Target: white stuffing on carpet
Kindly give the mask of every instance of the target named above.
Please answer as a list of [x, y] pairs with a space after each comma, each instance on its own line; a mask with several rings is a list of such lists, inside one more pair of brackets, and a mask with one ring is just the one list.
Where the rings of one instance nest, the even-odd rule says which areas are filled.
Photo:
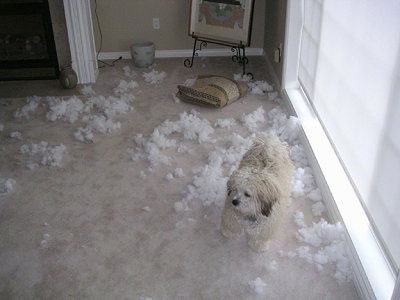
[[142, 74], [145, 81], [151, 84], [156, 85], [161, 83], [167, 76], [167, 74], [163, 71], [161, 71], [161, 72], [154, 69], [152, 71], [148, 72], [143, 72]]
[[265, 117], [264, 116], [265, 112], [263, 108], [260, 106], [258, 109], [251, 113], [242, 115], [241, 120], [242, 124], [246, 127], [251, 131], [253, 131], [257, 130], [258, 123], [261, 123], [265, 121]]
[[9, 137], [15, 139], [19, 140], [22, 140], [22, 136], [21, 132], [17, 131], [13, 132], [11, 132], [9, 136], [11, 136]]
[[0, 196], [4, 196], [9, 194], [13, 191], [14, 187], [16, 184], [16, 180], [15, 180], [11, 178], [4, 179], [6, 178], [0, 178]]
[[74, 134], [75, 139], [84, 142], [94, 142], [94, 136], [96, 133], [100, 133], [104, 134], [113, 132], [115, 130], [120, 128], [121, 124], [118, 122], [114, 122], [110, 119], [108, 119], [103, 115], [87, 115], [82, 118], [82, 122], [86, 123], [86, 127], [79, 127]]
[[132, 80], [128, 82], [124, 80], [121, 80], [116, 88], [113, 89], [114, 94], [117, 95], [121, 95], [127, 93], [128, 91], [136, 88], [140, 86], [139, 85], [136, 81], [132, 81]]
[[140, 85], [135, 81], [130, 81], [120, 80], [118, 84], [113, 90], [113, 95], [105, 96], [97, 94], [90, 85], [86, 85], [81, 88], [81, 93], [89, 98], [84, 101], [76, 96], [67, 98], [57, 97], [45, 97], [43, 102], [43, 98], [37, 96], [27, 97], [26, 104], [15, 112], [14, 116], [18, 119], [27, 119], [36, 111], [41, 103], [47, 110], [46, 117], [49, 122], [61, 121], [73, 124], [78, 123], [85, 124], [85, 127], [79, 126], [74, 134], [75, 139], [84, 142], [93, 142], [96, 134], [101, 133], [101, 134], [110, 133], [120, 128], [121, 124], [113, 119], [120, 115], [125, 114], [133, 110], [132, 102], [135, 98], [132, 92]]
[[352, 280], [352, 274], [351, 265], [347, 253], [347, 248], [345, 238], [345, 231], [341, 223], [330, 224], [325, 220], [321, 218], [319, 222], [307, 227], [302, 223], [297, 234], [297, 239], [307, 245], [305, 246], [301, 246], [296, 250], [299, 257], [304, 259], [309, 263], [314, 264], [318, 270], [322, 270], [324, 265], [330, 264], [334, 264], [336, 268], [333, 276], [339, 283], [344, 282], [348, 282]]
[[236, 120], [233, 118], [228, 118], [224, 119], [219, 119], [215, 122], [214, 126], [216, 127], [223, 128], [230, 128], [236, 125]]
[[87, 96], [94, 95], [95, 93], [95, 91], [94, 91], [92, 86], [90, 85], [85, 85], [81, 87], [81, 90], [80, 90], [83, 95]]
[[143, 136], [143, 134], [138, 134], [133, 138], [138, 147], [128, 149], [131, 159], [134, 161], [141, 159], [145, 159], [149, 161], [151, 167], [155, 167], [162, 164], [166, 165], [170, 165], [171, 161], [171, 156], [162, 153], [162, 150], [173, 148], [180, 152], [185, 151], [183, 147], [178, 147], [176, 139], [169, 138], [170, 135], [175, 134], [180, 134], [184, 140], [197, 141], [198, 143], [211, 142], [210, 134], [214, 133], [214, 130], [209, 121], [198, 117], [199, 113], [193, 109], [191, 112], [184, 112], [179, 115], [179, 119], [175, 121], [166, 120], [159, 126], [154, 129], [152, 134], [148, 137]]
[[32, 97], [27, 97], [26, 102], [26, 104], [15, 112], [14, 116], [18, 119], [26, 118], [27, 119], [29, 118], [31, 113], [35, 112], [38, 106], [41, 99], [40, 97], [36, 96], [30, 96]]
[[49, 121], [63, 120], [63, 121], [71, 123], [75, 123], [78, 119], [84, 108], [84, 104], [80, 99], [74, 96], [67, 100], [63, 100], [59, 98], [53, 97], [46, 97], [49, 104], [49, 110], [46, 116]]
[[127, 77], [132, 77], [137, 75], [135, 71], [133, 69], [132, 71], [129, 65], [127, 65], [123, 67], [122, 70], [124, 71], [124, 75]]
[[60, 167], [62, 164], [63, 157], [66, 150], [66, 147], [62, 144], [53, 147], [48, 145], [48, 142], [44, 141], [40, 141], [42, 142], [36, 144], [32, 143], [29, 147], [29, 145], [25, 144], [20, 147], [20, 153], [27, 156], [27, 161], [26, 159], [25, 164], [28, 169], [33, 169], [40, 166], [40, 165], [52, 167]]
[[[244, 113], [238, 118], [217, 119], [213, 124], [195, 110], [181, 112], [174, 120], [165, 120], [148, 135], [139, 133], [134, 136], [135, 145], [128, 148], [128, 154], [133, 162], [144, 161], [148, 163], [148, 171], [153, 177], [159, 174], [153, 170], [158, 167], [174, 165], [172, 171], [162, 175], [169, 182], [183, 178], [189, 174], [192, 178], [183, 191], [181, 199], [172, 203], [176, 212], [182, 214], [192, 209], [193, 200], [206, 207], [213, 205], [222, 208], [226, 195], [226, 182], [245, 152], [249, 149], [256, 134], [275, 134], [289, 146], [290, 154], [295, 166], [295, 171], [292, 181], [292, 201], [299, 199], [310, 199], [313, 217], [320, 220], [308, 225], [303, 212], [297, 210], [293, 215], [293, 219], [298, 228], [296, 236], [299, 245], [296, 249], [280, 250], [280, 255], [291, 259], [300, 258], [322, 270], [327, 264], [335, 266], [334, 278], [339, 282], [349, 282], [352, 276], [345, 238], [345, 230], [340, 223], [330, 224], [321, 217], [326, 211], [321, 192], [317, 187], [303, 147], [298, 138], [300, 127], [296, 117], [289, 116], [283, 108], [278, 106], [265, 114], [264, 108], [261, 106], [252, 112]], [[44, 102], [40, 96], [27, 97], [26, 104], [16, 111], [14, 115], [15, 119], [28, 119], [40, 105], [47, 108], [46, 119], [50, 122], [62, 121], [71, 124], [78, 124], [72, 137], [83, 142], [93, 142], [96, 134], [112, 133], [123, 125], [115, 119], [120, 115], [133, 111], [132, 103], [135, 98], [132, 94], [140, 85], [135, 81], [120, 80], [110, 96], [97, 95], [90, 85], [82, 87], [81, 92], [88, 98], [83, 100], [75, 96], [68, 98], [47, 97]], [[60, 167], [67, 148], [62, 144], [51, 146], [46, 141], [20, 145], [20, 152], [25, 158], [25, 166], [29, 169], [34, 169], [39, 166]], [[264, 81], [252, 82], [249, 77], [236, 74], [234, 79], [247, 82], [250, 94], [265, 97], [268, 101], [280, 102], [279, 95], [270, 84]], [[191, 156], [193, 144], [206, 144], [209, 150], [203, 165], [185, 171], [179, 164], [179, 156]], [[156, 85], [161, 83], [167, 76], [165, 72], [153, 70], [142, 74], [145, 82]], [[16, 183], [12, 178], [5, 179], [0, 178], [0, 197], [11, 193]], [[267, 284], [258, 276], [256, 279], [248, 281], [248, 285], [258, 294], [264, 294]], [[232, 133], [218, 140], [214, 137], [215, 131], [227, 129], [232, 129]], [[270, 271], [276, 270], [278, 264], [274, 259], [265, 267]], [[123, 68], [125, 76], [130, 77], [136, 74], [127, 66]], [[22, 140], [22, 134], [16, 131], [9, 134], [11, 138]], [[51, 235], [45, 235], [40, 244], [46, 248]], [[140, 179], [148, 179], [149, 174], [142, 170], [137, 174]], [[145, 206], [142, 211], [151, 213], [151, 207]], [[188, 79], [185, 84], [193, 84], [193, 79]], [[186, 223], [179, 223], [178, 228], [184, 228]], [[5, 128], [0, 123], [0, 132]]]
[[250, 280], [248, 283], [251, 289], [253, 289], [258, 295], [262, 295], [265, 293], [265, 289], [267, 286], [267, 284], [259, 277], [258, 277], [254, 280]]
[[[291, 157], [295, 165], [292, 194], [293, 199], [308, 198], [312, 203], [312, 212], [315, 217], [320, 217], [326, 210], [319, 190], [316, 186], [312, 170], [308, 165], [308, 161], [303, 147], [298, 140], [299, 124], [296, 117], [288, 116], [285, 110], [279, 107], [273, 109], [265, 116], [264, 108], [260, 107], [254, 111], [243, 115], [237, 121], [233, 118], [217, 120], [212, 127], [209, 122], [201, 117], [199, 113], [182, 113], [179, 120], [175, 121], [166, 120], [154, 130], [152, 135], [147, 138], [142, 135], [137, 135], [134, 140], [138, 146], [135, 150], [131, 149], [132, 160], [142, 159], [149, 161], [151, 167], [156, 167], [162, 163], [168, 165], [179, 163], [166, 153], [168, 148], [177, 149], [181, 140], [170, 139], [169, 135], [173, 133], [185, 133], [182, 140], [192, 139], [211, 145], [214, 150], [209, 151], [207, 163], [192, 170], [193, 178], [184, 191], [182, 199], [174, 203], [174, 208], [177, 213], [183, 213], [191, 210], [191, 202], [198, 201], [205, 206], [215, 205], [222, 207], [226, 194], [226, 183], [230, 174], [236, 167], [242, 156], [250, 146], [254, 134], [277, 134], [282, 141], [288, 143]], [[320, 222], [307, 225], [302, 212], [298, 212], [293, 216], [298, 228], [297, 237], [300, 243], [306, 243], [296, 249], [288, 251], [282, 251], [280, 255], [291, 259], [300, 258], [316, 266], [319, 271], [325, 265], [330, 264], [335, 266], [336, 270], [333, 276], [339, 282], [349, 281], [351, 277], [351, 266], [346, 254], [347, 250], [343, 230], [340, 224], [330, 225], [322, 218]], [[249, 133], [247, 137], [234, 133], [217, 142], [213, 138], [213, 132], [219, 128], [236, 128], [237, 126], [247, 128]], [[261, 291], [264, 287], [260, 278], [259, 278], [248, 283], [257, 291]], [[197, 129], [204, 128], [206, 133], [205, 138], [200, 139]], [[176, 177], [171, 173], [167, 173], [166, 179], [171, 180]], [[276, 268], [276, 262], [272, 265], [272, 269]], [[263, 131], [261, 127], [267, 127]]]

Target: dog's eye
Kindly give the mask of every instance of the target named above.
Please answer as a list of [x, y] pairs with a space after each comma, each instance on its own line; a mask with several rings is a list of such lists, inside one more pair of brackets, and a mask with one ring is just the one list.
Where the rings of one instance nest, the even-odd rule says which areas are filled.
[[228, 189], [228, 196], [230, 196], [231, 192], [232, 191]]
[[251, 194], [250, 193], [246, 191], [244, 194], [246, 197], [251, 197]]

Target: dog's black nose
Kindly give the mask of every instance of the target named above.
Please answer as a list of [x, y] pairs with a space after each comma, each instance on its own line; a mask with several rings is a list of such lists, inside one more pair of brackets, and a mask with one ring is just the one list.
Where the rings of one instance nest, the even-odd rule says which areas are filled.
[[232, 203], [234, 206], [238, 206], [240, 202], [239, 200], [235, 199], [233, 201], [232, 199]]

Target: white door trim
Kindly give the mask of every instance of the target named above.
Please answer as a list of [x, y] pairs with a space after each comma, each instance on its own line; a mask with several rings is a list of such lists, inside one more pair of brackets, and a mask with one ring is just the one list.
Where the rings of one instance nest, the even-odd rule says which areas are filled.
[[72, 67], [78, 75], [78, 83], [83, 84], [95, 82], [98, 74], [98, 68], [92, 22], [90, 4], [90, 0], [63, 0], [67, 27], [69, 44], [70, 46]]

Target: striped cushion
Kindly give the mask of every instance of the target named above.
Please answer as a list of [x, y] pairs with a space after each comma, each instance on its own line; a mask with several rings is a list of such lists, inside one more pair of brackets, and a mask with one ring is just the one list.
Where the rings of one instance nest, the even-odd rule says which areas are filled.
[[204, 75], [198, 77], [194, 85], [189, 87], [182, 85], [178, 85], [177, 97], [181, 100], [187, 102], [203, 105], [213, 106], [218, 108], [223, 107], [237, 100], [247, 93], [247, 85], [225, 77], [212, 75]]

